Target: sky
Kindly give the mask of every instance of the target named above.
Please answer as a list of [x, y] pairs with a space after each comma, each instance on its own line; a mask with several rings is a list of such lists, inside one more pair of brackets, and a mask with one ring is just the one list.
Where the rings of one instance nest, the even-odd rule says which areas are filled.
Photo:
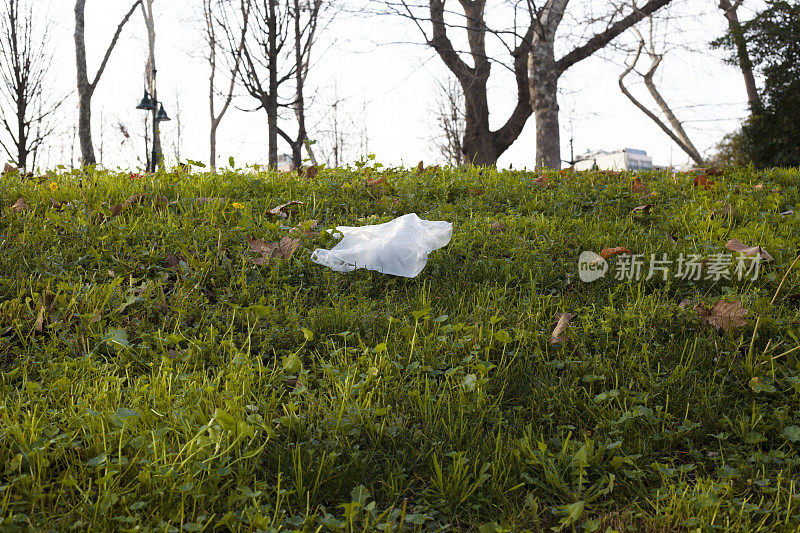
[[[449, 77], [446, 69], [431, 49], [423, 45], [422, 33], [406, 20], [344, 11], [327, 26], [316, 49], [310, 79], [309, 129], [323, 150], [328, 139], [332, 114], [331, 103], [337, 100], [340, 125], [348, 131], [351, 147], [347, 160], [371, 153], [383, 164], [415, 166], [419, 160], [432, 163], [442, 162], [432, 140], [436, 131], [434, 119], [439, 83]], [[701, 152], [709, 155], [724, 135], [734, 130], [747, 114], [745, 87], [738, 69], [724, 63], [724, 52], [712, 50], [707, 43], [724, 32], [726, 23], [714, 0], [682, 0], [675, 11], [676, 19], [661, 27], [667, 52], [656, 81]], [[629, 55], [615, 47], [574, 66], [560, 80], [560, 102], [562, 159], [569, 159], [571, 138], [576, 155], [589, 150], [635, 148], [647, 150], [657, 164], [683, 164], [689, 159], [663, 132], [621, 94], [616, 81]], [[155, 0], [159, 98], [173, 120], [162, 125], [164, 152], [169, 164], [179, 159], [209, 160], [208, 67], [202, 30], [200, 0]], [[105, 167], [131, 169], [144, 165], [144, 112], [134, 109], [142, 97], [144, 65], [147, 57], [146, 32], [140, 11], [126, 27], [93, 99], [93, 134], [98, 157]], [[73, 2], [66, 0], [32, 0], [44, 19], [52, 21], [49, 38], [55, 54], [51, 76], [54, 94], [67, 98], [58, 118], [57, 136], [39, 162], [46, 167], [77, 164], [79, 155], [73, 125], [77, 123], [77, 98], [75, 92], [74, 27]], [[240, 89], [220, 128], [217, 149], [221, 164], [233, 156], [237, 165], [267, 162], [266, 112], [252, 110], [255, 102]], [[130, 5], [129, 0], [87, 0], [87, 51], [91, 77], [119, 21]], [[516, 95], [510, 74], [495, 64], [489, 86], [493, 127], [502, 125], [515, 102]], [[535, 167], [535, 124], [532, 117], [519, 139], [499, 160], [500, 167], [529, 168]], [[576, 10], [567, 20], [559, 48], [563, 53], [576, 40], [566, 33], [580, 13]], [[644, 101], [650, 102], [645, 87], [631, 76], [631, 89]], [[353, 1], [345, 0], [345, 7], [355, 7]], [[631, 42], [628, 34], [619, 43]], [[288, 145], [279, 150], [288, 153]]]

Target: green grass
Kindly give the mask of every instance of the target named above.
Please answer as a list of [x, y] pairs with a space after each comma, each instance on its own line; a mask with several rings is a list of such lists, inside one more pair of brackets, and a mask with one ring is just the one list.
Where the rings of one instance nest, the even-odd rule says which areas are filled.
[[[183, 176], [167, 173], [129, 179], [129, 174], [57, 171], [37, 182], [10, 175], [0, 182], [0, 530], [307, 531], [514, 531], [560, 528], [591, 531], [742, 530], [797, 530], [800, 526], [800, 349], [800, 264], [788, 272], [800, 248], [800, 171], [732, 169], [708, 191], [692, 186], [693, 176], [652, 173], [640, 177], [656, 195], [644, 201], [631, 188], [632, 176], [601, 173], [549, 174], [551, 186], [540, 185], [534, 173], [450, 168], [422, 174], [368, 164], [353, 170], [324, 170], [313, 180], [252, 170]], [[309, 251], [336, 243], [328, 234], [306, 235], [292, 258], [255, 266], [247, 237], [279, 240], [301, 221], [319, 220], [319, 228], [383, 222], [408, 212], [454, 224], [454, 239], [412, 280], [362, 270], [343, 275], [311, 263]], [[577, 279], [577, 258], [581, 251], [623, 246], [638, 254], [716, 254], [730, 238], [763, 246], [773, 257], [756, 281], [602, 280], [586, 285]], [[745, 326], [725, 332], [703, 324], [691, 307], [678, 307], [684, 297], [710, 306], [719, 299], [738, 300], [749, 310]], [[577, 314], [560, 345], [548, 343], [559, 311]], [[270, 208], [294, 199], [306, 202], [286, 221], [273, 219]], [[136, 193], [148, 197], [112, 218], [110, 209]], [[365, 179], [388, 175], [383, 192], [364, 186]], [[19, 214], [7, 208], [20, 197], [30, 208]], [[650, 215], [630, 214], [641, 203], [655, 204]], [[720, 213], [726, 201], [737, 213]]]

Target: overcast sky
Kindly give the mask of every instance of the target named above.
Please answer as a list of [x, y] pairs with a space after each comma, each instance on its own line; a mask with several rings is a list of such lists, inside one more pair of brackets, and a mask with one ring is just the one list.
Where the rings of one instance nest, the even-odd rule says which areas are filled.
[[[367, 151], [386, 164], [416, 165], [417, 161], [436, 162], [441, 159], [431, 141], [435, 129], [432, 116], [437, 94], [437, 81], [446, 79], [447, 71], [431, 50], [421, 45], [420, 31], [402, 19], [342, 14], [326, 29], [309, 82], [314, 91], [309, 128], [323, 145], [331, 114], [329, 103], [341, 99], [340, 117], [351, 133], [353, 158], [368, 139]], [[670, 24], [672, 40], [659, 75], [658, 84], [702, 152], [708, 152], [746, 116], [746, 95], [740, 72], [723, 62], [723, 53], [711, 50], [707, 43], [724, 32], [725, 21], [714, 0], [684, 0], [676, 13], [681, 16]], [[560, 79], [562, 158], [568, 159], [570, 137], [574, 137], [575, 154], [590, 150], [632, 147], [646, 150], [658, 164], [683, 163], [689, 158], [621, 94], [616, 82], [627, 55], [611, 50], [576, 65]], [[170, 162], [175, 160], [178, 115], [181, 122], [180, 158], [208, 161], [208, 71], [200, 22], [200, 0], [155, 0], [159, 97], [174, 120], [163, 125], [164, 152]], [[147, 34], [139, 11], [126, 29], [93, 99], [94, 139], [99, 157], [102, 140], [103, 164], [108, 167], [136, 168], [144, 155], [143, 113], [134, 108], [142, 96]], [[78, 151], [72, 148], [77, 113], [75, 91], [74, 30], [73, 2], [66, 0], [31, 0], [54, 25], [49, 37], [56, 51], [52, 80], [57, 92], [70, 95], [60, 118], [59, 137], [42, 163], [51, 166], [76, 160]], [[218, 133], [218, 152], [221, 162], [233, 155], [238, 163], [266, 163], [266, 113], [244, 111], [255, 105], [241, 92]], [[87, 49], [91, 77], [120, 19], [131, 3], [127, 0], [87, 0]], [[490, 91], [493, 127], [502, 124], [513, 106], [515, 95], [510, 74], [495, 66]], [[532, 118], [517, 142], [501, 157], [500, 166], [533, 167], [535, 158], [535, 124]], [[646, 88], [629, 80], [637, 95], [648, 102]], [[129, 140], [120, 132], [120, 123], [130, 134]]]

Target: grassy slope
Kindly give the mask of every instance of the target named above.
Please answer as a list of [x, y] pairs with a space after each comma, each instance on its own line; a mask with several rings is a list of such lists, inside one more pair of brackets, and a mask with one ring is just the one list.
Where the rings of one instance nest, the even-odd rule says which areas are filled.
[[[552, 188], [536, 184], [534, 173], [445, 170], [419, 177], [408, 171], [324, 171], [312, 182], [289, 175], [224, 173], [136, 178], [111, 173], [80, 177], [64, 173], [39, 184], [5, 176], [0, 183], [0, 201], [6, 207], [22, 196], [31, 209], [19, 215], [4, 207], [0, 226], [0, 528], [106, 529], [142, 527], [163, 530], [342, 529], [407, 531], [451, 526], [453, 530], [515, 531], [565, 525], [663, 530], [710, 524], [722, 529], [792, 529], [800, 524], [797, 493], [800, 375], [797, 352], [772, 360], [798, 345], [798, 267], [794, 268], [772, 307], [770, 301], [800, 247], [798, 171], [730, 172], [709, 192], [694, 188], [689, 176], [645, 175], [643, 180], [656, 194], [650, 216], [631, 216], [641, 194], [630, 191], [630, 177], [591, 173], [551, 176]], [[382, 222], [408, 212], [455, 223], [452, 243], [434, 254], [422, 274], [413, 281], [364, 271], [341, 275], [311, 263], [309, 249], [334, 244], [329, 236], [306, 237], [293, 258], [255, 267], [246, 237], [278, 240], [296, 223], [318, 218], [321, 227]], [[775, 258], [757, 282], [601, 281], [588, 285], [576, 280], [578, 253], [620, 245], [642, 254], [717, 253], [733, 238], [764, 246]], [[721, 297], [740, 300], [749, 310], [747, 325], [730, 333], [703, 326], [691, 308], [677, 307], [684, 297], [711, 304]], [[104, 222], [96, 215], [136, 193], [178, 201], [167, 206], [147, 200]], [[577, 313], [563, 346], [547, 344], [557, 312]], [[290, 199], [306, 202], [287, 224], [275, 223], [266, 211]], [[363, 187], [364, 178], [388, 174], [383, 198]], [[735, 217], [719, 214], [725, 200], [736, 207]], [[50, 198], [70, 202], [61, 212], [50, 207]], [[197, 197], [226, 197], [228, 201], [200, 203]], [[755, 317], [762, 316], [753, 345]], [[170, 266], [168, 253], [184, 262]]]

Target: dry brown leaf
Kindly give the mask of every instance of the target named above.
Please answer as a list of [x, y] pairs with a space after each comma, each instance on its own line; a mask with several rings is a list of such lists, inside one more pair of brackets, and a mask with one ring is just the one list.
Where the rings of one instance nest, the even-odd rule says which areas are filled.
[[300, 168], [298, 172], [300, 177], [305, 177], [309, 179], [314, 179], [317, 175], [319, 170], [318, 166], [314, 165], [306, 168]]
[[631, 188], [632, 192], [637, 193], [643, 193], [650, 192], [646, 185], [641, 182], [640, 178], [637, 177], [631, 184]]
[[504, 232], [507, 228], [507, 226], [503, 223], [498, 221], [493, 223], [490, 226], [493, 233], [500, 233]]
[[731, 239], [726, 243], [725, 247], [729, 250], [748, 256], [760, 255], [762, 261], [772, 261], [773, 257], [760, 246], [748, 247], [736, 239]]
[[147, 198], [144, 194], [137, 194], [130, 197], [123, 202], [122, 207], [124, 208], [128, 208], [134, 205], [134, 204], [138, 204]]
[[18, 172], [18, 169], [12, 165], [8, 163], [5, 163], [5, 166], [2, 175], [6, 175], [11, 174]]
[[714, 184], [714, 181], [708, 178], [704, 173], [700, 175], [696, 176], [693, 182], [693, 187], [702, 187], [706, 190], [710, 190]]
[[576, 318], [576, 315], [568, 313], [558, 313], [556, 316], [557, 323], [548, 341], [550, 345], [560, 344], [566, 341], [567, 339], [563, 334], [570, 322]]
[[300, 240], [286, 236], [279, 242], [268, 242], [263, 239], [248, 239], [252, 250], [263, 256], [252, 260], [255, 265], [263, 265], [270, 259], [275, 258], [290, 259], [293, 254], [300, 245]]
[[469, 190], [468, 188], [468, 193], [475, 196], [479, 196], [484, 194], [484, 190], [479, 188], [470, 188]]
[[762, 183], [760, 183], [756, 185], [752, 188], [756, 191], [760, 191], [764, 190], [764, 184]]
[[726, 202], [721, 210], [720, 214], [724, 217], [729, 217], [733, 218], [736, 214], [736, 210], [734, 206]]
[[366, 185], [368, 187], [372, 187], [383, 183], [387, 180], [388, 176], [384, 175], [377, 178], [369, 180], [367, 180]]
[[739, 302], [729, 302], [721, 300], [714, 304], [711, 309], [706, 308], [702, 303], [698, 303], [694, 308], [700, 317], [703, 324], [712, 326], [725, 331], [746, 325], [746, 316], [748, 312]]
[[648, 205], [643, 205], [635, 207], [632, 211], [632, 213], [635, 213], [640, 212], [646, 215], [649, 215], [653, 207], [653, 204], [646, 204]]
[[682, 299], [678, 306], [680, 308], [684, 308], [689, 306], [693, 304], [694, 302], [691, 300], [687, 298], [683, 298], [685, 299]]
[[626, 254], [630, 255], [633, 253], [625, 247], [616, 247], [614, 248], [604, 248], [599, 254], [602, 258], [607, 260], [611, 257], [621, 254]]
[[293, 201], [277, 206], [273, 208], [269, 211], [269, 214], [275, 216], [285, 219], [289, 219], [289, 213], [288, 208], [297, 205], [304, 205], [304, 202], [298, 201]]
[[15, 212], [16, 213], [21, 213], [28, 210], [29, 208], [27, 204], [23, 198], [19, 198], [11, 207], [11, 210]]
[[424, 171], [425, 170], [424, 161], [420, 161], [417, 166], [416, 169], [416, 173], [417, 175], [421, 175]]

